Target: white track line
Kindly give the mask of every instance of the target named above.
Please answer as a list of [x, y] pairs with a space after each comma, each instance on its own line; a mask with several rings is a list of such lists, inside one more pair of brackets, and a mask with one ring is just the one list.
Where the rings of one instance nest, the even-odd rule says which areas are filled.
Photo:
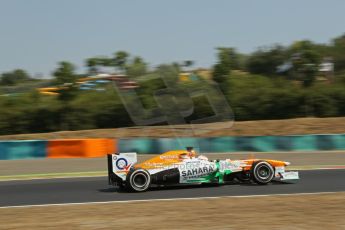
[[77, 178], [75, 179], [82, 178], [88, 178], [101, 177], [105, 177], [108, 175], [106, 174], [102, 175], [90, 175], [82, 176], [84, 175], [76, 176], [61, 176], [41, 177], [36, 177], [20, 178], [16, 178], [2, 179], [0, 176], [0, 182], [15, 181], [25, 181], [38, 180], [42, 180], [59, 179], [70, 179]]
[[15, 208], [21, 208], [40, 207], [61, 206], [83, 205], [104, 204], [128, 203], [145, 202], [149, 202], [170, 201], [183, 201], [196, 200], [211, 199], [232, 198], [255, 198], [260, 197], [281, 196], [290, 196], [311, 195], [322, 195], [331, 194], [344, 193], [344, 197], [345, 196], [345, 192], [317, 192], [313, 193], [302, 193], [280, 194], [274, 194], [254, 195], [250, 195], [228, 196], [206, 197], [184, 198], [175, 198], [157, 199], [153, 199], [133, 200], [111, 201], [92, 202], [70, 203], [45, 204], [34, 205], [30, 205], [8, 206], [4, 206], [0, 207], [0, 209]]

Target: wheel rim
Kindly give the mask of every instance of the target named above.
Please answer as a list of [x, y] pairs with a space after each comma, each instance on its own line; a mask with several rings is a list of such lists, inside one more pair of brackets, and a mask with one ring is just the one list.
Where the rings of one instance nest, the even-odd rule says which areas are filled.
[[132, 183], [135, 188], [141, 190], [141, 189], [145, 189], [147, 187], [148, 181], [149, 180], [147, 175], [145, 173], [139, 172], [134, 175], [133, 175], [132, 179]]
[[266, 165], [263, 165], [259, 166], [257, 170], [258, 174], [258, 177], [263, 180], [264, 180], [268, 179], [271, 175], [271, 171], [269, 167]]

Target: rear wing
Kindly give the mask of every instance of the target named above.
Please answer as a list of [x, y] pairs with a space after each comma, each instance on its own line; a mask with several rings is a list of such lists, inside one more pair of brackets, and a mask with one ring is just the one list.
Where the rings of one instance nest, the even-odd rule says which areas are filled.
[[110, 185], [112, 185], [124, 182], [126, 180], [126, 176], [131, 167], [137, 162], [137, 154], [133, 152], [134, 153], [122, 153], [108, 154], [107, 156], [108, 176], [108, 181]]
[[118, 177], [113, 173], [112, 160], [112, 155], [114, 154], [107, 154], [107, 160], [108, 176], [108, 184], [111, 185], [116, 185], [116, 182], [119, 181], [120, 178], [116, 178]]

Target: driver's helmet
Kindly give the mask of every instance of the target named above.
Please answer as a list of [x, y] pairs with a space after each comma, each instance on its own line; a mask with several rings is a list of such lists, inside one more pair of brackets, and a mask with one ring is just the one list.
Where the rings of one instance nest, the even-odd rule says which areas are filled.
[[187, 147], [186, 150], [187, 148], [187, 153], [190, 158], [196, 157], [197, 154], [196, 153], [193, 148], [194, 147]]

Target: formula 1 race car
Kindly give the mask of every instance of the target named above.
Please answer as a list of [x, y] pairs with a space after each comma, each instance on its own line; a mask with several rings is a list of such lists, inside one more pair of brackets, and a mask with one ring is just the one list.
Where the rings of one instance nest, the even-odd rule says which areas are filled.
[[279, 181], [287, 181], [300, 179], [298, 172], [289, 171], [285, 171], [285, 167], [291, 164], [288, 162], [273, 160], [250, 159], [244, 160], [232, 160], [228, 159], [222, 160], [214, 160], [210, 161], [207, 157], [200, 155], [198, 157], [192, 147], [188, 147], [187, 150], [176, 150], [167, 152], [152, 158], [141, 163], [137, 163], [137, 153], [124, 153], [108, 154], [108, 180], [110, 185], [117, 186], [128, 191], [141, 192], [145, 191], [152, 185], [166, 185], [189, 184], [222, 184], [230, 182], [240, 182], [255, 183], [261, 185], [269, 184], [272, 180]]

